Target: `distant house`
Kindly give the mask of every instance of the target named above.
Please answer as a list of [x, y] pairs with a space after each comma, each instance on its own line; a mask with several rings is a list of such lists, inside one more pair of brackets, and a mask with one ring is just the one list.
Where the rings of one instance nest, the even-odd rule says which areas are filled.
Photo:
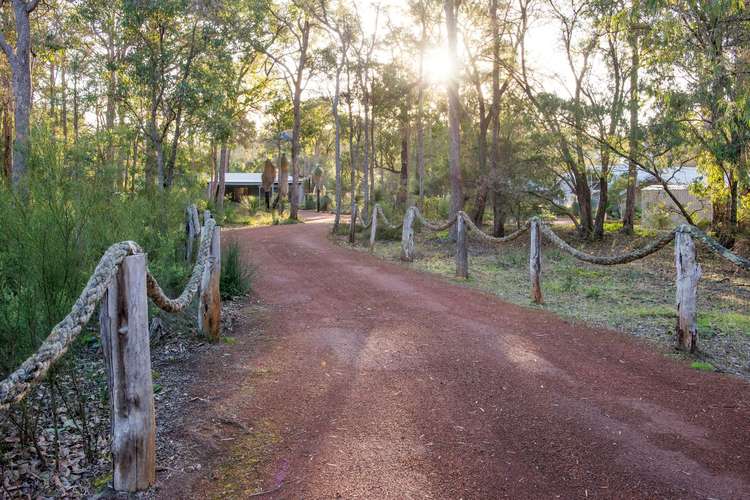
[[[676, 205], [664, 188], [652, 175], [638, 168], [637, 174], [638, 196], [638, 205], [641, 210], [642, 224], [653, 227], [663, 224], [675, 225], [684, 221]], [[669, 190], [686, 209], [689, 213], [694, 214], [694, 221], [712, 220], [712, 207], [709, 200], [701, 199], [690, 193], [689, 186], [695, 183], [703, 183], [703, 177], [695, 166], [683, 166], [664, 170], [661, 175], [668, 183]], [[575, 194], [566, 183], [560, 183], [562, 194], [561, 204], [574, 209], [577, 199]], [[592, 177], [590, 181], [590, 188], [592, 195], [592, 207], [596, 209], [599, 198], [599, 191], [598, 180]], [[612, 167], [612, 177], [610, 182], [627, 175], [628, 169], [627, 164], [620, 164]], [[615, 207], [615, 213], [624, 213], [625, 200], [623, 195], [619, 207]]]
[[[250, 196], [262, 197], [262, 173], [253, 173], [229, 172], [225, 174], [225, 192], [234, 202], [240, 202], [243, 197]], [[302, 202], [304, 202], [304, 177], [300, 176], [298, 179], [298, 191], [300, 194]], [[278, 173], [272, 187], [273, 196], [278, 190]], [[288, 182], [290, 197], [293, 190], [291, 189], [293, 181], [292, 176], [288, 176], [287, 182]]]
[[[686, 222], [676, 203], [661, 184], [654, 184], [642, 188], [640, 194], [641, 220], [644, 227], [658, 228], [665, 226], [672, 226]], [[689, 191], [689, 185], [681, 184], [668, 184], [669, 191], [691, 216], [694, 222], [711, 221], [713, 214], [713, 209], [710, 201], [696, 196]]]

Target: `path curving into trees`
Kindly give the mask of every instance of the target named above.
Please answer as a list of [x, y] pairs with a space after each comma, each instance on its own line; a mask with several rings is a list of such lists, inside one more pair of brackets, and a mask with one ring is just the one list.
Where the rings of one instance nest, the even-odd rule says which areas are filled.
[[[192, 473], [171, 475], [160, 481], [162, 496], [245, 496], [268, 490], [264, 498], [717, 498], [750, 498], [750, 384], [726, 375], [697, 372], [657, 351], [653, 345], [607, 330], [575, 325], [550, 313], [505, 303], [493, 296], [332, 244], [328, 237], [332, 217], [306, 214], [307, 224], [225, 231], [224, 239], [240, 242], [244, 260], [257, 266], [254, 288], [265, 309], [262, 319], [244, 313], [235, 329], [262, 327], [264, 341], [240, 340], [228, 361], [207, 363], [196, 394], [212, 400], [190, 420], [196, 453], [205, 453], [203, 467]], [[238, 431], [223, 439], [215, 426], [228, 420]]]

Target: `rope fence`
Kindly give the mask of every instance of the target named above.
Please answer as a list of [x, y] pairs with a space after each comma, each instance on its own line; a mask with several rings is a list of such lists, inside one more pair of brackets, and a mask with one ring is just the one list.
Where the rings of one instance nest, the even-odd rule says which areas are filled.
[[579, 260], [597, 265], [608, 266], [619, 265], [637, 261], [657, 252], [674, 241], [674, 250], [676, 270], [676, 305], [677, 311], [676, 340], [678, 349], [695, 353], [698, 339], [697, 324], [697, 288], [701, 273], [693, 239], [699, 240], [713, 252], [742, 269], [750, 271], [750, 260], [735, 254], [696, 226], [683, 224], [667, 232], [643, 246], [626, 253], [614, 255], [595, 255], [578, 250], [555, 233], [550, 225], [546, 224], [538, 217], [532, 217], [515, 231], [503, 237], [494, 237], [481, 230], [465, 212], [459, 211], [444, 222], [434, 222], [427, 220], [416, 206], [409, 207], [404, 214], [403, 222], [398, 226], [393, 225], [386, 219], [381, 207], [376, 203], [371, 218], [365, 227], [370, 227], [370, 253], [374, 250], [378, 213], [389, 227], [402, 229], [400, 259], [411, 263], [415, 258], [414, 225], [417, 220], [422, 226], [433, 231], [441, 231], [457, 225], [455, 234], [456, 246], [456, 276], [467, 279], [469, 275], [467, 234], [489, 243], [501, 244], [512, 241], [529, 231], [529, 270], [531, 286], [531, 298], [534, 303], [543, 304], [543, 297], [541, 285], [542, 261], [542, 238], [560, 250]]
[[102, 345], [108, 377], [112, 415], [112, 441], [113, 487], [116, 491], [143, 491], [155, 483], [155, 433], [153, 391], [149, 340], [147, 298], [151, 299], [156, 306], [169, 313], [184, 311], [199, 294], [198, 331], [217, 341], [220, 333], [220, 229], [207, 210], [204, 214], [204, 225], [196, 230], [197, 208], [192, 204], [187, 211], [187, 259], [192, 260], [193, 240], [200, 236], [197, 254], [188, 283], [180, 295], [173, 299], [166, 295], [155, 278], [147, 269], [145, 252], [136, 242], [128, 241], [113, 244], [105, 251], [68, 315], [54, 327], [37, 351], [0, 383], [0, 410], [5, 410], [28, 395], [34, 385], [43, 379], [53, 364], [60, 359], [90, 320], [99, 304]]

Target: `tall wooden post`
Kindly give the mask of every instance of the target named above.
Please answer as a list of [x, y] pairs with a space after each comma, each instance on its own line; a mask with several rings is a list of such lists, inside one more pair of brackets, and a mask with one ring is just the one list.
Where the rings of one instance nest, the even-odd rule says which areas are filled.
[[401, 253], [400, 257], [402, 261], [411, 262], [414, 260], [415, 247], [414, 242], [414, 231], [413, 227], [416, 207], [409, 207], [405, 213], [402, 228], [401, 249]]
[[531, 285], [532, 290], [531, 295], [532, 301], [537, 304], [543, 304], [543, 299], [540, 282], [541, 274], [541, 242], [540, 221], [534, 217], [531, 222], [529, 260], [529, 265]]
[[373, 252], [375, 243], [377, 230], [378, 210], [380, 210], [379, 205], [375, 205], [372, 211], [371, 228], [370, 233], [369, 252], [371, 253]]
[[218, 341], [220, 337], [221, 313], [220, 281], [221, 269], [221, 259], [220, 226], [214, 226], [209, 255], [202, 274], [199, 297], [198, 314], [198, 327], [199, 333], [206, 336], [212, 341]]
[[356, 223], [358, 212], [358, 205], [354, 205], [354, 209], [351, 215], [350, 225], [349, 230], [349, 237], [348, 239], [350, 244], [354, 244], [355, 240]]
[[193, 245], [200, 235], [201, 229], [197, 208], [193, 203], [186, 208], [186, 260], [189, 264], [194, 259]]
[[100, 327], [110, 393], [113, 478], [113, 489], [131, 492], [146, 490], [155, 482], [155, 425], [146, 286], [146, 255], [139, 254], [125, 258], [112, 282], [109, 286], [100, 306]]
[[463, 217], [463, 212], [458, 212], [456, 222], [457, 226], [456, 235], [456, 276], [467, 279], [469, 275], [468, 268], [468, 256], [466, 223]]
[[677, 349], [689, 352], [695, 352], [698, 340], [697, 323], [697, 288], [701, 273], [701, 268], [697, 261], [694, 243], [689, 233], [678, 229], [675, 236], [676, 293], [677, 318], [676, 333]]

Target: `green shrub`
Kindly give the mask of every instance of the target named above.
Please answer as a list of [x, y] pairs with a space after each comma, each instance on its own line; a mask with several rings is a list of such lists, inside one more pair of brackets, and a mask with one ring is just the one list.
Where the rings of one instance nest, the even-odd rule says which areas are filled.
[[220, 279], [220, 289], [222, 299], [230, 299], [246, 295], [250, 291], [252, 276], [252, 271], [241, 263], [240, 248], [236, 242], [230, 242], [222, 256], [221, 272]]
[[0, 376], [14, 368], [36, 349], [54, 325], [65, 317], [103, 253], [113, 243], [125, 240], [135, 240], [148, 254], [149, 268], [169, 295], [181, 291], [190, 271], [184, 260], [184, 209], [192, 194], [176, 185], [170, 192], [138, 194], [121, 191], [121, 169], [101, 167], [83, 152], [84, 143], [66, 149], [62, 143], [50, 140], [51, 134], [35, 131], [28, 175], [28, 198], [23, 202], [4, 186], [0, 186], [0, 210], [4, 215], [0, 237]]

